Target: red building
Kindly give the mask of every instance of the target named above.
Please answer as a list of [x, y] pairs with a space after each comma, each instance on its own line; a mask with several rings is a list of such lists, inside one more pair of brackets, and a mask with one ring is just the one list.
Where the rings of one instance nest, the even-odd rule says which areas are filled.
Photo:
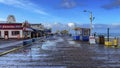
[[26, 23], [0, 23], [0, 38], [8, 39], [11, 38], [17, 39], [16, 38], [20, 39], [21, 37], [21, 39], [26, 38], [31, 38], [31, 32], [33, 31], [30, 27], [28, 23], [24, 22]]

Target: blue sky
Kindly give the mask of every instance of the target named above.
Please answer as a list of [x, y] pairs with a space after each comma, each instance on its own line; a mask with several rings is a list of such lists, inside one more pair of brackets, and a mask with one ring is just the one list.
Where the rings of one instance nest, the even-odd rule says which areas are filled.
[[19, 22], [24, 22], [22, 21], [27, 20], [31, 23], [53, 23], [57, 22], [62, 23], [68, 23], [72, 22], [80, 24], [89, 24], [90, 20], [89, 21], [89, 16], [90, 14], [86, 12], [86, 13], [82, 11], [85, 10], [92, 11], [95, 18], [96, 19], [92, 22], [95, 24], [119, 24], [120, 22], [120, 0], [0, 0], [0, 20], [6, 20], [7, 16], [10, 15], [14, 15], [18, 23]]

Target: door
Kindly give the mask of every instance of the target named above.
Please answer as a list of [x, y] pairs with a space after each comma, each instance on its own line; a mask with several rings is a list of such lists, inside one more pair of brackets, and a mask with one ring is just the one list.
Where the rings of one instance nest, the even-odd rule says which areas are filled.
[[4, 37], [10, 38], [7, 36], [9, 35], [8, 31], [4, 31]]

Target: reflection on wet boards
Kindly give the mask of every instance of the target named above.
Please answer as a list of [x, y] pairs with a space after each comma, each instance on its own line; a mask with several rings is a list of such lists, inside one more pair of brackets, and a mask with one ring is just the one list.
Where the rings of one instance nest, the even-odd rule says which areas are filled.
[[94, 36], [90, 36], [89, 39], [89, 43], [92, 44], [96, 44], [95, 39], [95, 37]]
[[32, 55], [36, 55], [39, 54], [40, 48], [31, 48], [31, 53]]

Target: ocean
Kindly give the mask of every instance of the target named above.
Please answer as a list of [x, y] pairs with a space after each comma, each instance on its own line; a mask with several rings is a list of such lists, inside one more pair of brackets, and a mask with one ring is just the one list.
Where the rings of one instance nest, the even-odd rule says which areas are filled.
[[[108, 33], [107, 34], [107, 29], [94, 29], [92, 30], [92, 34], [93, 36], [96, 31], [96, 36], [102, 35], [106, 37], [107, 37]], [[109, 32], [109, 36], [112, 37], [120, 37], [120, 30], [118, 29], [110, 29]], [[70, 30], [70, 33], [73, 35], [75, 35], [76, 33], [74, 30]], [[80, 34], [80, 33], [81, 32], [77, 31], [77, 34]]]
[[[96, 32], [97, 37], [98, 35], [102, 35], [107, 36], [108, 34], [108, 32], [107, 34], [108, 30], [104, 28], [100, 28], [102, 29], [93, 29], [92, 34], [94, 34]], [[110, 28], [109, 31], [109, 36], [114, 37], [119, 37], [120, 35], [120, 30], [117, 28]]]
[[[93, 33], [94, 35], [95, 31], [97, 36], [101, 35], [105, 35], [103, 36], [107, 37], [107, 28], [95, 28], [93, 29], [92, 30], [92, 35]], [[119, 28], [110, 28], [109, 31], [109, 36], [114, 37], [120, 37], [120, 32]], [[69, 31], [69, 33], [71, 33], [72, 35], [76, 35], [76, 32], [72, 29], [67, 29], [67, 28], [65, 29]], [[53, 31], [53, 33], [57, 31], [56, 30], [62, 31], [64, 29], [62, 28], [56, 28], [58, 29], [53, 29], [52, 33]], [[80, 34], [79, 30], [78, 32], [77, 30], [77, 34]]]

